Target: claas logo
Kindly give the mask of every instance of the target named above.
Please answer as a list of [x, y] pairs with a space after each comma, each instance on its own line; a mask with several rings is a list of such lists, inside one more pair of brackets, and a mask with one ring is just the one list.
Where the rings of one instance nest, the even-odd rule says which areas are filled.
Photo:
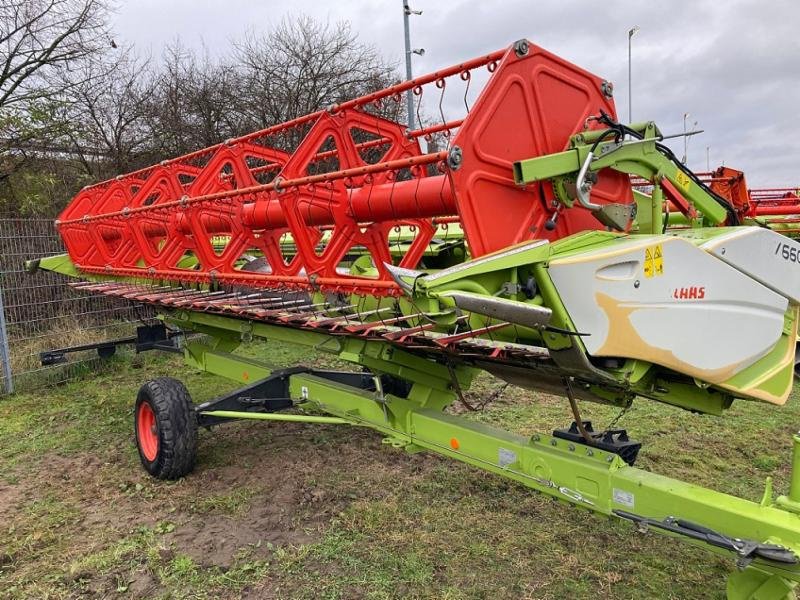
[[703, 299], [705, 296], [706, 288], [703, 286], [691, 286], [687, 287], [674, 288], [672, 297], [679, 300], [688, 299]]

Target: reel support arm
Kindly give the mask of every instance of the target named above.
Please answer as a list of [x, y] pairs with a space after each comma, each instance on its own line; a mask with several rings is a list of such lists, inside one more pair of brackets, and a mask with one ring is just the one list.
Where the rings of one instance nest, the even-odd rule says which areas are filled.
[[[603, 140], [601, 132], [585, 132], [572, 137], [570, 149], [559, 153], [514, 162], [514, 179], [519, 186], [546, 181], [552, 182], [557, 199], [569, 209], [575, 199], [585, 208], [592, 211], [600, 220], [606, 207], [588, 202], [587, 195], [593, 184], [588, 178], [604, 169], [641, 177], [654, 185], [647, 219], [649, 227], [639, 229], [640, 233], [662, 233], [663, 193], [697, 226], [712, 226], [724, 223], [730, 213], [709, 190], [690, 177], [674, 157], [662, 153], [657, 144], [661, 135], [655, 124], [651, 122], [640, 126], [641, 139], [623, 140]], [[618, 220], [616, 229], [625, 229], [626, 222]], [[574, 193], [570, 192], [569, 182], [573, 182]], [[644, 214], [640, 205], [638, 214]]]

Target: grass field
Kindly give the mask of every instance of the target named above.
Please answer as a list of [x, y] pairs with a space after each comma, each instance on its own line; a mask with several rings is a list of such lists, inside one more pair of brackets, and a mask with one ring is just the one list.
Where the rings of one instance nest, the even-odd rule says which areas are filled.
[[[132, 438], [132, 403], [140, 383], [159, 374], [181, 377], [197, 402], [233, 388], [230, 382], [185, 368], [179, 358], [146, 355], [112, 360], [102, 371], [62, 386], [0, 400], [0, 597], [11, 598], [131, 597], [226, 598], [723, 598], [725, 578], [733, 564], [680, 542], [653, 535], [638, 535], [630, 525], [600, 518], [491, 475], [428, 453], [409, 455], [381, 444], [380, 434], [356, 428], [294, 424], [233, 423], [200, 435], [199, 466], [191, 476], [176, 482], [153, 481], [140, 467]], [[784, 494], [788, 478], [791, 434], [797, 429], [799, 405], [795, 397], [783, 408], [738, 401], [724, 418], [695, 415], [642, 400], [619, 422], [645, 444], [637, 466], [758, 501], [766, 474], [776, 475], [776, 492]], [[483, 412], [467, 416], [524, 433], [552, 430], [571, 421], [565, 400], [510, 387]], [[255, 346], [248, 349], [276, 363], [331, 364], [327, 360], [290, 347]], [[602, 426], [618, 411], [588, 404], [584, 412]], [[483, 375], [470, 396], [487, 397], [501, 384]]]

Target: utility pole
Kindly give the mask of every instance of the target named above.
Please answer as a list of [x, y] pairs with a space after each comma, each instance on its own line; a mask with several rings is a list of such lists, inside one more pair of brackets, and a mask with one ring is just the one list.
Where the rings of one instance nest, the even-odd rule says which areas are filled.
[[635, 26], [628, 31], [628, 84], [629, 106], [629, 124], [633, 123], [632, 118], [632, 57], [631, 53], [632, 41], [632, 37], [639, 31], [639, 26]]
[[[407, 81], [413, 79], [412, 72], [411, 57], [412, 53], [420, 56], [424, 55], [424, 49], [411, 49], [410, 37], [409, 20], [409, 15], [421, 15], [423, 11], [417, 11], [411, 10], [408, 4], [408, 0], [403, 0], [403, 11], [404, 25], [405, 47], [406, 77]], [[410, 88], [406, 93], [407, 108], [408, 116], [408, 129], [411, 130], [415, 129], [414, 107], [413, 92]]]

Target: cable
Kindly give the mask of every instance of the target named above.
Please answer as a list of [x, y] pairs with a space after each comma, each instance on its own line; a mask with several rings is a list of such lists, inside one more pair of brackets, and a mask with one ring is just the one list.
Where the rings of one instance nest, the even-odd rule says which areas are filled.
[[660, 143], [656, 143], [656, 147], [663, 155], [674, 163], [680, 171], [681, 171], [700, 187], [726, 211], [729, 217], [730, 224], [735, 225], [740, 225], [741, 223], [734, 209], [728, 201], [711, 190], [705, 183], [701, 181], [697, 175], [677, 159], [672, 150], [666, 146]]
[[[676, 167], [688, 177], [705, 192], [727, 212], [731, 225], [740, 225], [741, 223], [735, 210], [728, 201], [709, 188], [697, 175], [677, 159], [673, 151], [665, 145], [657, 141], [655, 145], [658, 151], [666, 158], [675, 164]], [[634, 130], [628, 126], [615, 121], [611, 116], [601, 110], [600, 115], [596, 120], [610, 128], [596, 141], [592, 148], [592, 152], [596, 148], [609, 131], [615, 129], [634, 138], [641, 140], [644, 138], [643, 134]]]
[[615, 141], [618, 141], [622, 134], [621, 133], [619, 128], [611, 127], [602, 133], [594, 143], [590, 149], [590, 153], [594, 154], [595, 151], [601, 142], [611, 133], [615, 133]]

